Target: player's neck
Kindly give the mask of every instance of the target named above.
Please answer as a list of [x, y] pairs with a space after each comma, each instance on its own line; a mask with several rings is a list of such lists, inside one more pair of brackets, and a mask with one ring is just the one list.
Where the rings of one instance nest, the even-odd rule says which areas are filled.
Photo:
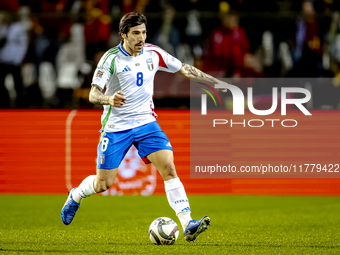
[[140, 52], [136, 52], [131, 49], [125, 41], [124, 41], [122, 45], [125, 50], [132, 56], [137, 56], [141, 53]]

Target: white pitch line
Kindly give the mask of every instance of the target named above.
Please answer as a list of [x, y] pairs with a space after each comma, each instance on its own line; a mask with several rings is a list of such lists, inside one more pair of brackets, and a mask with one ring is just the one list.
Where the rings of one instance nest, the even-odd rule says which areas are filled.
[[71, 177], [71, 129], [72, 121], [75, 116], [77, 112], [77, 110], [72, 110], [69, 114], [66, 121], [66, 133], [65, 142], [66, 146], [65, 151], [65, 173], [66, 187], [68, 190], [69, 192], [72, 188]]

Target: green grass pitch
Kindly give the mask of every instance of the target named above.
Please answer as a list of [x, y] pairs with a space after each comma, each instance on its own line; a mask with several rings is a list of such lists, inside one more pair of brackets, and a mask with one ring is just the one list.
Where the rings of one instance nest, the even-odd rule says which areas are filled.
[[170, 207], [165, 196], [153, 196], [149, 197], [133, 196], [112, 197], [96, 196], [84, 200], [73, 222], [68, 226], [63, 225], [60, 218], [60, 211], [67, 196], [19, 196], [1, 195], [0, 200], [0, 254], [105, 254], [109, 253], [132, 254], [286, 254], [340, 254], [340, 197], [252, 196], [189, 196], [193, 217], [198, 219], [206, 215], [210, 216], [212, 220], [210, 230], [200, 235], [195, 243], [187, 243], [183, 237], [183, 232], [180, 226], [180, 237], [173, 246], [158, 246], [151, 243], [148, 237], [148, 227], [155, 218], [162, 216], [169, 217], [180, 223]]

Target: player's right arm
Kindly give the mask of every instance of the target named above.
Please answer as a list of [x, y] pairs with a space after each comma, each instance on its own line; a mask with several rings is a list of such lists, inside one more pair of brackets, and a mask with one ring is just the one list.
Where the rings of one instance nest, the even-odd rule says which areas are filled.
[[114, 68], [114, 63], [118, 49], [119, 48], [112, 48], [105, 53], [100, 60], [94, 73], [92, 81], [92, 85], [89, 96], [89, 101], [94, 104], [107, 105], [111, 105], [115, 107], [122, 107], [126, 101], [126, 98], [122, 96], [124, 92], [119, 91], [111, 95], [106, 95], [102, 92], [106, 86], [110, 86], [109, 81], [110, 77], [114, 74], [115, 69]]
[[94, 104], [107, 105], [111, 105], [115, 107], [121, 107], [125, 104], [126, 100], [126, 98], [122, 96], [124, 92], [120, 91], [116, 92], [114, 95], [110, 96], [104, 95], [102, 92], [102, 91], [101, 87], [95, 84], [92, 84], [91, 90], [89, 96], [89, 101]]

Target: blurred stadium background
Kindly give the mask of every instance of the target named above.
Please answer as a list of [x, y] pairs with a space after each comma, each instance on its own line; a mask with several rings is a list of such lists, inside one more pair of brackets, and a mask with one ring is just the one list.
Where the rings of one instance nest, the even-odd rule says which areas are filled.
[[[0, 6], [0, 194], [64, 194], [88, 175], [95, 172], [96, 148], [99, 136], [101, 108], [88, 102], [88, 98], [93, 72], [97, 63], [106, 50], [117, 45], [120, 39], [117, 32], [119, 20], [126, 13], [137, 9], [148, 17], [148, 42], [158, 45], [179, 59], [217, 77], [240, 78], [299, 77], [326, 78], [329, 82], [318, 84], [301, 83], [302, 86], [312, 90], [313, 100], [307, 107], [312, 110], [327, 110], [327, 118], [335, 120], [327, 137], [338, 145], [337, 125], [340, 93], [340, 0], [297, 1], [293, 0], [235, 0], [223, 1], [181, 0], [124, 0], [120, 1], [98, 0], [1, 0]], [[190, 179], [189, 167], [190, 145], [190, 120], [189, 116], [190, 96], [189, 81], [179, 76], [159, 71], [156, 76], [154, 99], [159, 122], [173, 144], [177, 169], [189, 195], [202, 194], [340, 195], [339, 179], [222, 179], [216, 180]], [[164, 194], [163, 182], [152, 166], [143, 164], [133, 148], [122, 163], [117, 181], [105, 195], [140, 194]], [[258, 97], [271, 94], [271, 87], [250, 83]], [[325, 148], [325, 153], [333, 158], [340, 156], [336, 145]], [[199, 184], [204, 185], [204, 189], [198, 188]], [[296, 145], [302, 142], [297, 138]]]

